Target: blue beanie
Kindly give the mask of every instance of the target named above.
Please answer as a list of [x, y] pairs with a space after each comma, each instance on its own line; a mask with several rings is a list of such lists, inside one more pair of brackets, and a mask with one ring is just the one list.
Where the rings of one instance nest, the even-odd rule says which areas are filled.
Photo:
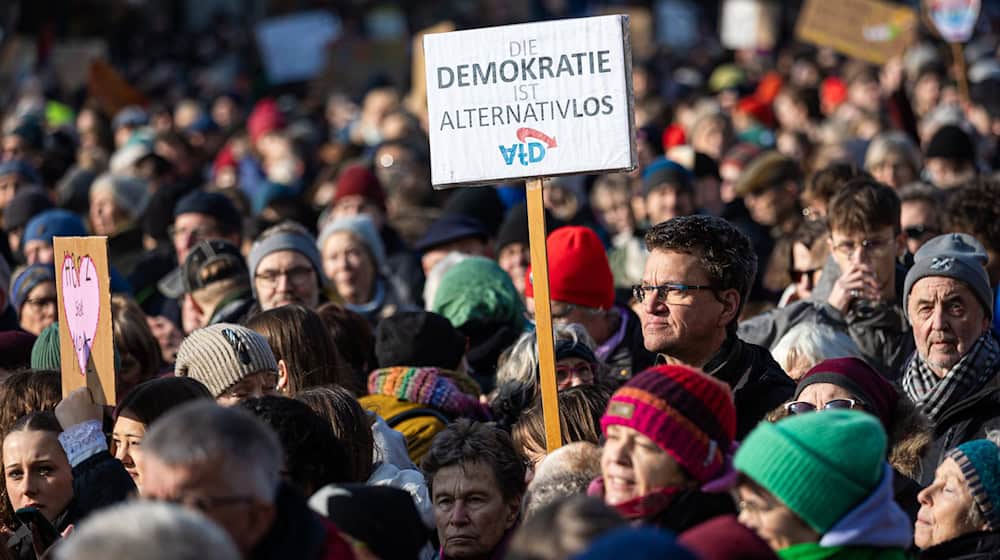
[[672, 534], [663, 530], [649, 527], [636, 528], [629, 527], [616, 529], [604, 534], [591, 543], [585, 551], [575, 556], [573, 560], [601, 560], [609, 558], [627, 558], [633, 560], [696, 560], [697, 556], [676, 542]]
[[12, 159], [0, 163], [0, 176], [14, 175], [18, 175], [28, 182], [39, 186], [43, 186], [42, 178], [34, 167], [25, 161], [20, 159]]
[[669, 184], [685, 192], [693, 192], [693, 174], [687, 169], [678, 163], [663, 157], [658, 157], [649, 164], [642, 173], [643, 195], [645, 196], [662, 185]]
[[52, 245], [53, 236], [85, 236], [87, 233], [82, 221], [76, 214], [62, 209], [50, 209], [40, 213], [26, 223], [21, 243], [22, 251], [28, 241], [40, 240]]
[[948, 456], [956, 461], [962, 471], [975, 502], [987, 523], [990, 531], [1000, 530], [1000, 447], [991, 440], [979, 439], [964, 443], [949, 452]]
[[27, 299], [31, 291], [40, 284], [47, 281], [55, 282], [55, 274], [53, 264], [33, 264], [22, 269], [15, 277], [10, 290], [10, 299], [16, 312], [20, 315], [21, 308]]

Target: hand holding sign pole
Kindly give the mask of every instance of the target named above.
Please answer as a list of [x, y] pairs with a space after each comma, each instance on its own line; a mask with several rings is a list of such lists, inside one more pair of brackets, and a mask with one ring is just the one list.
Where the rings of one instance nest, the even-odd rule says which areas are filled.
[[57, 270], [57, 287], [62, 388], [64, 397], [77, 388], [89, 387], [97, 404], [114, 405], [116, 401], [113, 338], [111, 322], [110, 287], [106, 237], [58, 237], [54, 239]]
[[632, 170], [636, 164], [628, 16], [614, 15], [425, 35], [423, 40], [430, 134], [432, 184], [437, 188], [526, 179], [529, 227], [541, 391], [547, 450], [552, 451], [561, 446], [548, 275], [542, 178], [557, 175]]

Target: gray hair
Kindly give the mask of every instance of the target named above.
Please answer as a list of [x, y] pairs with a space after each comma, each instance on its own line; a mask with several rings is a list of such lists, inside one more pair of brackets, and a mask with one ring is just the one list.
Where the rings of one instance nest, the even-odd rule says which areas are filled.
[[442, 279], [453, 266], [469, 258], [470, 255], [455, 251], [451, 251], [444, 258], [434, 265], [427, 275], [423, 292], [423, 297], [425, 304], [425, 309], [430, 312], [433, 306], [437, 291]]
[[[498, 386], [510, 383], [519, 383], [525, 386], [535, 386], [539, 360], [537, 350], [536, 331], [523, 333], [511, 348], [506, 359], [498, 369], [496, 379]], [[553, 342], [557, 343], [563, 340], [571, 340], [574, 344], [582, 343], [593, 351], [596, 346], [594, 341], [582, 325], [576, 324], [561, 325], [557, 324], [553, 326]]]
[[100, 511], [87, 519], [54, 549], [54, 560], [103, 560], [107, 558], [158, 560], [199, 560], [203, 558], [218, 560], [239, 560], [241, 556], [234, 543], [224, 530], [201, 514], [174, 504], [158, 502], [134, 501]]
[[183, 466], [210, 463], [224, 472], [234, 486], [244, 487], [258, 498], [272, 504], [277, 493], [284, 454], [280, 441], [272, 429], [252, 414], [242, 409], [222, 407], [214, 403], [199, 400], [177, 407], [153, 423], [143, 440], [143, 452], [168, 466]]
[[865, 154], [865, 169], [871, 171], [873, 167], [883, 162], [889, 154], [899, 154], [911, 168], [916, 176], [922, 167], [921, 156], [919, 149], [915, 144], [905, 133], [898, 131], [888, 131], [876, 135], [871, 141]]
[[848, 334], [823, 324], [801, 323], [791, 329], [776, 343], [771, 352], [774, 359], [790, 376], [794, 370], [803, 373], [817, 363], [827, 359], [846, 357], [862, 357], [859, 347]]

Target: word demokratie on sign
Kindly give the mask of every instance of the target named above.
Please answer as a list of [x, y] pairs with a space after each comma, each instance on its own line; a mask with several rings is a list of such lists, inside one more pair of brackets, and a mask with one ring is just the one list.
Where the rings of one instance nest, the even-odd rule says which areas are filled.
[[633, 169], [635, 162], [628, 17], [617, 15], [479, 29], [427, 35], [424, 39], [433, 185], [440, 187], [565, 174]]

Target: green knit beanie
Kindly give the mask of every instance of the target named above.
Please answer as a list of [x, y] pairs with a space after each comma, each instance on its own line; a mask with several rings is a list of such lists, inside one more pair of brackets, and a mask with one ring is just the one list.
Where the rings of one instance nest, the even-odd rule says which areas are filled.
[[31, 369], [36, 369], [59, 370], [61, 366], [59, 335], [59, 327], [58, 322], [55, 322], [40, 333], [32, 348], [30, 360]]
[[469, 322], [475, 320], [493, 324], [508, 324], [520, 329], [525, 323], [523, 303], [508, 274], [492, 260], [482, 257], [471, 257], [456, 264], [444, 274], [440, 282], [431, 310], [447, 318], [457, 329]]
[[845, 410], [829, 410], [788, 417], [774, 424], [762, 422], [747, 437], [734, 457], [734, 467], [778, 498], [810, 526], [821, 534], [827, 532], [845, 515], [873, 492], [881, 480], [886, 456], [887, 437], [877, 418], [864, 412]]

